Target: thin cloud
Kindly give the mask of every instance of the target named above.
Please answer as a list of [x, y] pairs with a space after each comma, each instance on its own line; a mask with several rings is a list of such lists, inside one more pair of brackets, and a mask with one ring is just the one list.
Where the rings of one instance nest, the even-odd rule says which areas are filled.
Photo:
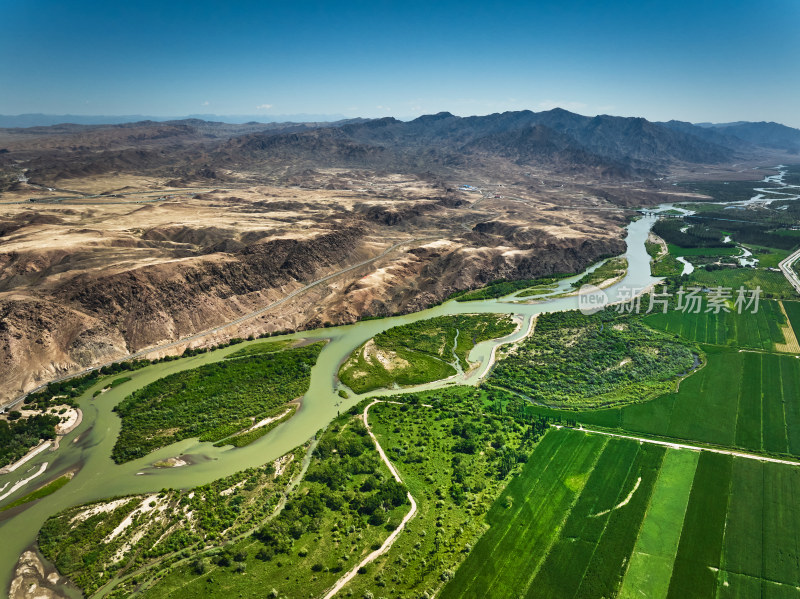
[[268, 110], [272, 108], [274, 106], [271, 104], [262, 104], [257, 106], [256, 105], [256, 110]]

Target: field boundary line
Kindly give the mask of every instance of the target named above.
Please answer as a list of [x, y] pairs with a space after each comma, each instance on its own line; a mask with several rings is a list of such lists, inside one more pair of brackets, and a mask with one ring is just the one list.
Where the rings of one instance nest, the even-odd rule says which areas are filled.
[[[639, 437], [632, 435], [628, 435], [579, 426], [572, 429], [579, 431], [592, 434], [596, 434], [625, 439], [635, 440], [640, 442], [659, 445], [679, 450], [704, 451], [765, 462], [796, 466], [800, 466], [800, 460], [789, 460], [754, 454], [732, 450], [695, 445], [677, 442], [665, 441], [644, 437]], [[572, 428], [559, 425], [551, 425], [555, 428]]]
[[[388, 551], [403, 531], [407, 523], [416, 515], [417, 505], [411, 493], [407, 490], [407, 497], [411, 505], [411, 509], [404, 517], [400, 524], [389, 536], [380, 547], [372, 552], [337, 581], [333, 587], [324, 595], [324, 599], [331, 599], [349, 582], [355, 577], [358, 571]], [[365, 407], [362, 417], [368, 433], [372, 440], [382, 460], [386, 464], [394, 479], [400, 484], [404, 484], [396, 469], [388, 459], [382, 447], [370, 427], [368, 421], [368, 410], [377, 403], [387, 403], [400, 404], [401, 402], [388, 401], [376, 399]]]
[[786, 320], [786, 324], [781, 329], [785, 343], [775, 343], [774, 345], [775, 351], [779, 352], [796, 354], [800, 352], [800, 344], [799, 344], [791, 322], [783, 304], [783, 301], [778, 300], [779, 307]]

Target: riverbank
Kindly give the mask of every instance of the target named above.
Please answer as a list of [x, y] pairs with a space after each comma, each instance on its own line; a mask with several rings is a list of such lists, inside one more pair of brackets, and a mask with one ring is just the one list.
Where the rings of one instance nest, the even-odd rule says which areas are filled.
[[[462, 314], [519, 314], [528, 319], [540, 313], [578, 309], [577, 297], [552, 298], [535, 304], [516, 304], [498, 300], [463, 302], [450, 301], [420, 312], [282, 336], [273, 339], [330, 339], [312, 368], [309, 389], [300, 408], [293, 417], [281, 423], [263, 437], [241, 448], [219, 447], [190, 438], [159, 449], [141, 458], [116, 466], [108, 459], [120, 429], [120, 419], [112, 410], [124, 397], [161, 378], [223, 359], [229, 354], [261, 341], [257, 340], [174, 361], [158, 363], [129, 373], [131, 380], [91, 400], [92, 393], [104, 385], [100, 381], [77, 400], [83, 412], [83, 431], [77, 443], [63, 443], [55, 454], [61, 468], [81, 467], [71, 484], [33, 504], [23, 512], [0, 523], [0, 535], [9, 541], [0, 546], [0, 586], [8, 590], [12, 571], [20, 556], [35, 539], [39, 529], [48, 517], [69, 507], [120, 495], [149, 494], [166, 487], [192, 489], [249, 468], [260, 466], [290, 452], [301, 442], [327, 426], [337, 415], [358, 404], [364, 397], [341, 398], [337, 393], [336, 374], [343, 359], [371, 338], [390, 328], [439, 316]], [[618, 285], [641, 289], [653, 282], [644, 243], [654, 218], [642, 218], [628, 225], [627, 244], [628, 274]], [[473, 348], [470, 359], [489, 365], [496, 342], [482, 342]], [[186, 467], [154, 469], [152, 464], [175, 456], [190, 462]], [[448, 384], [437, 381], [402, 390], [412, 392], [442, 388]], [[370, 393], [375, 396], [389, 396], [399, 391], [389, 389]], [[470, 375], [483, 374], [483, 367]], [[33, 459], [33, 465], [42, 459], [40, 455]]]

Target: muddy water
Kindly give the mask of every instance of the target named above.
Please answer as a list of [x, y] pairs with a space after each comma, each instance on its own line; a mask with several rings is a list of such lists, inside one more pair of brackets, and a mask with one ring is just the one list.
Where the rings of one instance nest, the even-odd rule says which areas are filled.
[[[461, 303], [452, 301], [418, 313], [292, 335], [286, 338], [329, 339], [312, 371], [310, 387], [296, 415], [257, 441], [243, 448], [215, 448], [210, 444], [188, 439], [157, 451], [141, 459], [116, 466], [109, 457], [121, 424], [112, 409], [121, 399], [136, 389], [167, 375], [219, 360], [243, 346], [239, 345], [177, 361], [157, 364], [129, 374], [131, 380], [92, 399], [92, 394], [102, 383], [89, 390], [79, 401], [85, 417], [79, 427], [64, 438], [56, 452], [44, 452], [11, 474], [0, 477], [0, 486], [27, 478], [47, 462], [46, 472], [15, 493], [13, 498], [18, 498], [42, 482], [70, 470], [81, 468], [68, 485], [25, 510], [18, 509], [0, 515], [0, 588], [7, 590], [13, 568], [24, 549], [32, 543], [46, 518], [73, 505], [118, 495], [158, 491], [164, 487], [185, 488], [201, 485], [243, 469], [262, 465], [288, 452], [323, 428], [339, 413], [358, 403], [364, 396], [339, 397], [336, 376], [339, 365], [354, 349], [378, 333], [391, 327], [437, 316], [465, 313], [514, 313], [521, 325], [518, 331], [502, 340], [482, 342], [471, 351], [469, 360], [482, 363], [479, 367], [446, 380], [415, 387], [408, 390], [427, 390], [459, 383], [475, 383], [485, 372], [494, 349], [499, 343], [517, 340], [526, 333], [532, 317], [540, 313], [575, 309], [579, 305], [575, 296], [549, 299], [530, 304], [515, 303], [508, 298]], [[612, 299], [623, 288], [641, 289], [657, 281], [650, 274], [650, 260], [643, 244], [655, 219], [647, 216], [628, 225], [627, 243], [628, 275], [620, 282], [605, 291]], [[155, 469], [152, 463], [179, 455], [189, 463], [188, 467]], [[370, 392], [370, 396], [389, 395], [397, 391]], [[578, 279], [578, 275], [561, 282], [560, 287]]]

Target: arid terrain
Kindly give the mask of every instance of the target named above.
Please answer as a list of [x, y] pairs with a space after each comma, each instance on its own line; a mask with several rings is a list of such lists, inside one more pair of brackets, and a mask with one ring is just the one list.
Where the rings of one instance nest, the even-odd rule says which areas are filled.
[[[681, 147], [682, 155], [670, 154], [670, 140], [633, 152], [581, 145], [545, 125], [522, 125], [511, 133], [460, 121], [441, 129], [457, 117], [435, 115], [407, 123], [386, 119], [329, 125], [226, 125], [193, 121], [107, 126], [62, 126], [0, 131], [0, 401], [6, 402], [50, 380], [152, 348], [151, 358], [238, 337], [352, 322], [362, 317], [416, 310], [443, 300], [455, 291], [476, 287], [498, 278], [521, 278], [578, 271], [594, 261], [624, 251], [623, 228], [638, 206], [691, 197], [670, 184], [676, 178], [763, 176], [752, 168], [774, 150], [764, 149], [747, 160], [703, 141]], [[290, 299], [250, 318], [242, 318], [295, 292]], [[420, 139], [419, 131], [438, 131], [436, 139]], [[550, 111], [562, 120], [572, 113]], [[305, 290], [316, 280], [341, 273]]]

